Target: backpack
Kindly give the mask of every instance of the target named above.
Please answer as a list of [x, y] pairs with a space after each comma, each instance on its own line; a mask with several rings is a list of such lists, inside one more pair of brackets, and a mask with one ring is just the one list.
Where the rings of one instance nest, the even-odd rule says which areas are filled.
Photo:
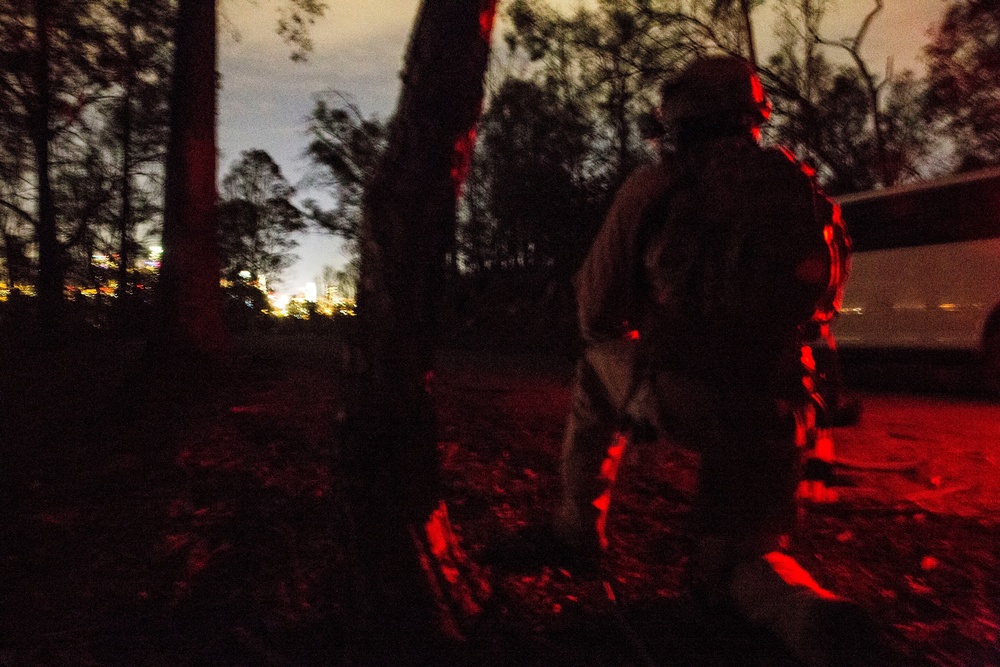
[[781, 149], [765, 149], [748, 141], [714, 142], [711, 150], [672, 166], [672, 188], [647, 212], [644, 259], [645, 278], [654, 304], [647, 324], [653, 341], [665, 341], [713, 354], [722, 348], [739, 355], [741, 350], [786, 348], [799, 342], [802, 328], [820, 312], [833, 312], [846, 272], [839, 268], [848, 255], [849, 245], [835, 205], [819, 191], [810, 172]]

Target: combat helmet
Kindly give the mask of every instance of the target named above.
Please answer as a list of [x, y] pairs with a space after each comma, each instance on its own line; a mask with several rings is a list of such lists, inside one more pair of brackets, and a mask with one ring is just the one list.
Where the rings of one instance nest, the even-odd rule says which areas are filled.
[[769, 118], [772, 106], [752, 65], [744, 59], [733, 56], [709, 56], [697, 60], [678, 76], [664, 83], [661, 89], [662, 98], [661, 107], [663, 120], [669, 124], [702, 119], [744, 117], [753, 126], [759, 126]]

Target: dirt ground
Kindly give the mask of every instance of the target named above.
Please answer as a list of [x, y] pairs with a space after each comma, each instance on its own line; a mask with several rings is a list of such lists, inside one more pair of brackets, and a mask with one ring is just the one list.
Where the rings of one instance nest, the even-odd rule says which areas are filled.
[[[129, 370], [135, 355], [99, 345], [45, 358], [28, 353], [4, 361], [1, 434], [7, 454], [1, 500], [6, 521], [0, 537], [0, 665], [345, 665], [352, 584], [346, 577], [344, 494], [334, 433], [342, 405], [330, 341], [306, 336], [254, 343], [245, 349], [235, 387], [219, 405], [197, 406], [178, 421], [158, 422], [154, 405], [130, 429], [104, 433], [99, 406], [114, 397], [110, 387]], [[964, 398], [914, 397], [867, 393], [861, 425], [836, 430], [837, 455], [851, 461], [917, 462], [908, 473], [839, 469], [838, 503], [803, 506], [791, 553], [825, 585], [860, 602], [880, 620], [893, 653], [887, 665], [1000, 666], [1000, 474], [1000, 406]], [[679, 593], [685, 553], [684, 518], [696, 477], [696, 458], [666, 446], [630, 451], [612, 518], [612, 603], [603, 582], [548, 568], [528, 574], [503, 574], [486, 568], [494, 593], [460, 653], [477, 665], [795, 665], [774, 641], [731, 618], [699, 616]], [[437, 381], [441, 436], [439, 445], [450, 517], [465, 549], [476, 561], [497, 537], [546, 519], [556, 503], [558, 454], [569, 397], [570, 365], [564, 358], [443, 354]]]
[[[851, 464], [916, 464], [901, 473], [837, 467], [838, 502], [826, 504], [803, 503], [790, 551], [822, 584], [865, 605], [881, 622], [894, 655], [886, 659], [894, 665], [1000, 665], [1000, 413], [1000, 406], [972, 398], [873, 393], [861, 393], [865, 412], [859, 425], [835, 429], [835, 454]], [[456, 497], [451, 502], [470, 546], [482, 543], [489, 533], [543, 520], [557, 499], [556, 469], [562, 424], [568, 408], [570, 369], [549, 360], [522, 358], [473, 363], [458, 358], [445, 374], [445, 462]], [[611, 559], [616, 576], [619, 605], [638, 610], [653, 609], [676, 596], [683, 563], [683, 516], [695, 484], [696, 460], [682, 451], [663, 446], [630, 452], [612, 515]], [[665, 613], [660, 624], [655, 612], [630, 623], [659, 664], [786, 664], [759, 645], [736, 654], [706, 650], [667, 623], [678, 618]], [[505, 581], [543, 626], [584, 597], [555, 571]], [[465, 503], [490, 511], [461, 512]], [[602, 590], [590, 591], [591, 600], [601, 600]]]

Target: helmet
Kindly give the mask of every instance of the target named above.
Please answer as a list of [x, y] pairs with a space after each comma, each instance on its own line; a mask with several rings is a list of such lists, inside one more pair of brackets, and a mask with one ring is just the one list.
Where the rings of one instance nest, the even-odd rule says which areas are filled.
[[702, 58], [696, 61], [677, 77], [664, 83], [662, 90], [662, 112], [664, 120], [670, 122], [731, 116], [747, 116], [754, 126], [760, 125], [770, 117], [771, 103], [752, 65], [744, 59], [732, 56], [712, 56]]

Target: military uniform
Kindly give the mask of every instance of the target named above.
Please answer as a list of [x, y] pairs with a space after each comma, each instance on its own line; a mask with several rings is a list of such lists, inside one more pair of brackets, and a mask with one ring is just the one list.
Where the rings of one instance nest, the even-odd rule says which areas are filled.
[[579, 322], [587, 350], [578, 365], [576, 388], [564, 445], [562, 469], [565, 495], [559, 524], [569, 539], [588, 539], [602, 512], [592, 504], [606, 493], [612, 481], [601, 470], [615, 431], [628, 421], [649, 421], [682, 445], [698, 451], [703, 460], [696, 509], [699, 527], [710, 534], [724, 533], [741, 542], [774, 542], [791, 519], [798, 464], [795, 409], [805, 404], [800, 325], [808, 321], [829, 280], [830, 251], [824, 239], [824, 226], [831, 224], [833, 207], [815, 188], [811, 178], [786, 152], [760, 147], [748, 137], [722, 137], [666, 164], [641, 168], [620, 191], [576, 279]]
[[[697, 136], [662, 164], [640, 168], [620, 189], [575, 281], [580, 329], [586, 347], [578, 366], [562, 457], [563, 497], [555, 528], [563, 540], [585, 550], [607, 547], [605, 528], [611, 492], [626, 442], [619, 433], [636, 424], [650, 424], [678, 444], [698, 452], [701, 462], [692, 524], [697, 534], [691, 580], [730, 599], [746, 616], [778, 633], [803, 660], [823, 665], [830, 647], [815, 651], [818, 617], [866, 619], [860, 608], [820, 588], [793, 560], [777, 553], [781, 537], [792, 525], [812, 383], [803, 344], [811, 321], [828, 321], [843, 285], [847, 246], [837, 207], [817, 188], [812, 172], [781, 149], [760, 147], [755, 129], [770, 110], [758, 80], [744, 60], [718, 58], [693, 66], [677, 114]], [[705, 121], [700, 114], [718, 106], [724, 113]], [[745, 84], [746, 92], [732, 104], [734, 84]], [[711, 86], [696, 78], [708, 72]]]

